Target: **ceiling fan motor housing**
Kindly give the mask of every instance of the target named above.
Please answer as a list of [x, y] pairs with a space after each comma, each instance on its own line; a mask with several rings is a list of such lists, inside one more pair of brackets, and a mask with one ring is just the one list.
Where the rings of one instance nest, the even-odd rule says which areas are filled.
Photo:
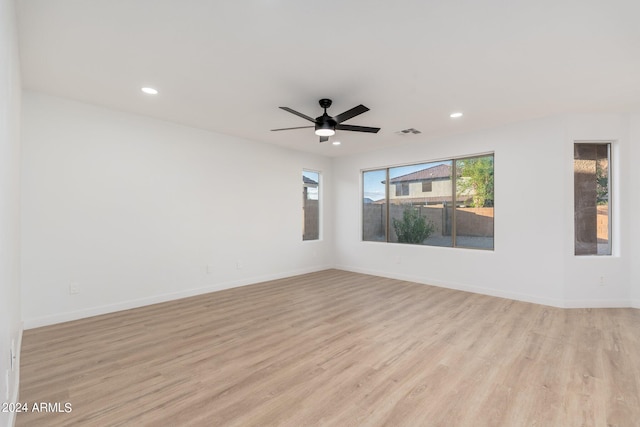
[[332, 117], [327, 114], [326, 109], [330, 107], [333, 100], [324, 98], [319, 100], [320, 106], [325, 110], [323, 114], [315, 119], [315, 130], [324, 129], [329, 129], [335, 131], [335, 127], [337, 123]]
[[336, 127], [337, 123], [333, 118], [325, 114], [324, 115], [316, 118], [316, 122], [315, 127], [316, 130], [321, 129], [334, 129], [335, 131], [335, 125]]

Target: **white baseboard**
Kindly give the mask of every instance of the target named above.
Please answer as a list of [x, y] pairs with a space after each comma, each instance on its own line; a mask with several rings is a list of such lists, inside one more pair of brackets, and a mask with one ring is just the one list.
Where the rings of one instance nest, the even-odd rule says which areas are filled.
[[561, 308], [640, 308], [640, 300], [613, 299], [609, 300], [576, 300], [554, 299], [519, 293], [480, 287], [471, 285], [452, 282], [447, 282], [432, 280], [422, 277], [384, 272], [382, 271], [345, 266], [336, 266], [335, 268], [364, 274], [368, 274], [400, 280], [409, 281], [429, 285], [458, 290], [520, 301]]
[[[23, 330], [24, 329], [23, 322], [21, 322], [18, 334], [16, 348], [16, 358], [14, 371], [13, 378], [12, 391], [9, 403], [17, 403], [19, 398], [20, 372], [20, 365], [21, 353]], [[16, 412], [10, 412], [9, 417], [9, 427], [14, 427], [16, 420]]]
[[348, 271], [385, 277], [394, 279], [414, 282], [422, 284], [457, 290], [491, 296], [555, 307], [564, 308], [564, 300], [540, 297], [532, 295], [487, 288], [471, 285], [452, 282], [445, 282], [417, 276], [398, 274], [374, 270], [345, 266], [336, 266], [336, 268]]
[[633, 302], [629, 300], [565, 300], [565, 308], [628, 308], [633, 307]]
[[132, 300], [130, 300], [63, 313], [24, 320], [24, 329], [29, 329], [91, 317], [140, 307], [189, 297], [247, 285], [255, 284], [267, 281], [280, 279], [329, 269], [334, 267], [328, 265], [279, 273], [252, 277], [234, 281], [222, 282], [209, 286], [189, 289]]

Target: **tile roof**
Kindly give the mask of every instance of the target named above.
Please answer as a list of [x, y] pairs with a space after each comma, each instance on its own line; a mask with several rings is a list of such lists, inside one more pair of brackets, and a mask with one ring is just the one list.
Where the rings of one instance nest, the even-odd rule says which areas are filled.
[[303, 175], [303, 183], [306, 184], [317, 185], [318, 183], [318, 182]]
[[417, 171], [409, 174], [403, 175], [390, 179], [390, 183], [424, 181], [441, 178], [451, 178], [451, 166], [444, 164], [439, 165]]

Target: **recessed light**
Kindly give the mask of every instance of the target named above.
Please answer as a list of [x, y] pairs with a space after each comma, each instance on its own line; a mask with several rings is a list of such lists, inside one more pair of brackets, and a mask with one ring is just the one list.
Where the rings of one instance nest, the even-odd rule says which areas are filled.
[[453, 112], [455, 113], [451, 113], [450, 116], [452, 118], [458, 118], [463, 116], [463, 113], [461, 112]]
[[332, 145], [337, 146], [341, 145], [341, 142], [339, 141], [334, 141], [333, 140]]
[[142, 87], [141, 90], [143, 92], [146, 94], [152, 95], [156, 95], [158, 94], [158, 90], [155, 89], [150, 87]]

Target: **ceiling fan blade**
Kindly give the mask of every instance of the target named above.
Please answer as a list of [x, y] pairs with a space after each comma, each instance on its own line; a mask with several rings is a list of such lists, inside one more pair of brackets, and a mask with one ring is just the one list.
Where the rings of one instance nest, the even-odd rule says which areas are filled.
[[327, 142], [329, 139], [329, 137], [327, 136], [320, 136], [319, 141], [320, 143]]
[[361, 104], [353, 108], [335, 116], [333, 118], [336, 122], [337, 123], [341, 123], [367, 111], [370, 109]]
[[287, 130], [300, 129], [313, 128], [316, 126], [304, 126], [300, 127], [295, 127], [285, 128], [273, 129], [270, 131], [278, 131]]
[[288, 107], [278, 107], [286, 111], [296, 115], [307, 120], [315, 123], [315, 119], [312, 118], [302, 113], [296, 111]]
[[380, 129], [381, 128], [359, 126], [344, 124], [339, 124], [337, 125], [336, 125], [335, 129], [339, 130], [352, 131], [362, 132], [377, 133]]

